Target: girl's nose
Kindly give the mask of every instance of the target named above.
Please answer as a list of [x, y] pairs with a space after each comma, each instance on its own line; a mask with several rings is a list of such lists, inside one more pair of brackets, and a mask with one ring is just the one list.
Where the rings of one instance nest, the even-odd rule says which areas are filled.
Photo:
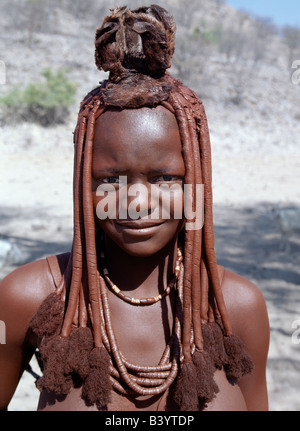
[[129, 218], [135, 220], [140, 218], [147, 217], [151, 214], [151, 191], [149, 186], [142, 183], [134, 183], [125, 188], [121, 189], [119, 195], [119, 210], [122, 215], [125, 216], [125, 211], [127, 214], [126, 218]]

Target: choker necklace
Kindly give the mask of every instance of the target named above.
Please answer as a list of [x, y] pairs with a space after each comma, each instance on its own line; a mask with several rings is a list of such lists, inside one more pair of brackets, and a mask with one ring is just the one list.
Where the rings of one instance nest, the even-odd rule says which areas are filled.
[[[155, 303], [161, 300], [171, 293], [170, 292], [177, 282], [180, 271], [181, 264], [183, 257], [180, 249], [177, 247], [177, 258], [175, 264], [174, 274], [170, 282], [166, 288], [162, 293], [157, 295], [154, 297], [137, 299], [137, 298], [130, 297], [124, 294], [110, 279], [108, 270], [104, 265], [103, 270], [103, 274], [104, 278], [111, 289], [119, 298], [126, 302], [130, 304], [137, 305], [150, 305]], [[100, 257], [104, 260], [104, 253], [101, 253]]]

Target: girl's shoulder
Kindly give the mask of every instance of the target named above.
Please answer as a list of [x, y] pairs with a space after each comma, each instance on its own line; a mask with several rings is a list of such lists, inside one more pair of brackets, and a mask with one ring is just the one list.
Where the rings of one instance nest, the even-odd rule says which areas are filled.
[[69, 253], [62, 254], [64, 255], [53, 256], [38, 260], [21, 266], [10, 273], [0, 282], [0, 319], [5, 322], [6, 328], [19, 328], [21, 333], [25, 332], [29, 325], [30, 321], [46, 297], [54, 292], [67, 264]]
[[222, 286], [223, 295], [227, 308], [232, 326], [233, 333], [240, 337], [253, 361], [254, 369], [251, 375], [242, 378], [239, 385], [243, 393], [249, 410], [268, 410], [268, 400], [266, 380], [266, 368], [270, 337], [270, 331], [269, 322], [266, 304], [264, 297], [260, 289], [254, 283], [243, 277], [225, 269]]
[[222, 288], [224, 298], [232, 326], [233, 332], [241, 338], [245, 345], [246, 349], [250, 354], [256, 363], [261, 364], [261, 368], [264, 368], [268, 352], [270, 337], [270, 331], [268, 314], [265, 299], [262, 292], [256, 284], [245, 278], [231, 271], [225, 270], [223, 279]]
[[224, 298], [228, 311], [231, 316], [232, 324], [236, 324], [240, 325], [243, 321], [248, 321], [248, 318], [253, 319], [255, 315], [257, 319], [266, 317], [267, 312], [265, 300], [262, 292], [256, 284], [242, 276], [226, 269], [225, 268], [222, 283], [222, 290]]

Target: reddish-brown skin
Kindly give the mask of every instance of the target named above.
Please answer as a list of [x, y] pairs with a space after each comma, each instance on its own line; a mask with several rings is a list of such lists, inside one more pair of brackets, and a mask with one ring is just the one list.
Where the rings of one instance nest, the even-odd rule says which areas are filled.
[[[179, 132], [173, 115], [162, 107], [153, 109], [143, 108], [132, 112], [124, 111], [120, 114], [107, 112], [96, 123], [92, 171], [97, 180], [104, 163], [120, 167], [125, 175], [132, 178], [134, 182], [142, 182], [148, 186], [155, 165], [166, 171], [164, 175], [184, 176], [184, 166], [181, 152]], [[222, 284], [222, 291], [234, 333], [240, 337], [253, 360], [255, 368], [251, 375], [243, 377], [238, 385], [230, 385], [223, 370], [215, 372], [215, 378], [220, 390], [206, 410], [268, 410], [268, 401], [266, 383], [266, 363], [269, 341], [269, 327], [265, 301], [259, 289], [245, 278], [226, 270]], [[0, 409], [6, 410], [21, 376], [39, 342], [28, 329], [30, 320], [42, 302], [55, 288], [46, 260], [41, 260], [21, 267], [6, 277], [0, 285], [0, 319], [6, 323], [6, 344], [0, 346]], [[130, 296], [137, 298], [155, 296], [159, 290], [165, 287], [172, 272], [172, 265], [176, 257], [177, 237], [180, 221], [170, 219], [146, 238], [133, 239], [130, 235], [118, 235], [116, 226], [101, 224], [106, 234], [107, 255], [115, 257], [109, 260], [109, 270], [112, 280]], [[162, 301], [148, 307], [136, 307], [122, 301], [109, 291], [111, 315], [120, 351], [131, 361], [140, 364], [153, 365], [158, 362], [172, 329], [174, 305], [174, 291]], [[134, 399], [113, 393], [110, 410], [166, 410], [165, 397], [139, 397]], [[42, 394], [39, 409], [50, 410], [88, 410], [80, 396], [80, 390], [74, 388], [64, 400], [57, 400], [54, 404], [51, 395]], [[105, 120], [109, 119], [110, 127], [104, 135]], [[151, 127], [155, 129], [155, 134], [148, 132]], [[175, 171], [167, 172], [172, 164]], [[94, 197], [94, 207], [99, 198]]]

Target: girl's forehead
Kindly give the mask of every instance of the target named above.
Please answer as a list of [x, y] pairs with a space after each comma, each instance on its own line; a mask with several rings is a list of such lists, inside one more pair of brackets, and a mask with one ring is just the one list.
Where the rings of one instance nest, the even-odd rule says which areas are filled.
[[137, 109], [125, 109], [121, 110], [117, 109], [110, 109], [102, 114], [96, 121], [96, 125], [95, 132], [99, 131], [103, 134], [111, 134], [121, 127], [123, 128], [123, 133], [132, 132], [138, 130], [155, 135], [155, 133], [160, 133], [164, 130], [174, 128], [178, 130], [177, 122], [175, 116], [165, 108], [161, 106], [157, 106], [153, 108], [144, 107]]
[[169, 111], [161, 106], [156, 108], [141, 108], [135, 110], [131, 109], [119, 111], [115, 110], [106, 111], [102, 116], [97, 119], [95, 126], [93, 162], [94, 167], [99, 164], [101, 167], [105, 164], [109, 166], [121, 166], [126, 167], [133, 164], [140, 166], [144, 164], [148, 171], [150, 165], [158, 167], [173, 163], [182, 164], [182, 148], [179, 130], [175, 116]]

